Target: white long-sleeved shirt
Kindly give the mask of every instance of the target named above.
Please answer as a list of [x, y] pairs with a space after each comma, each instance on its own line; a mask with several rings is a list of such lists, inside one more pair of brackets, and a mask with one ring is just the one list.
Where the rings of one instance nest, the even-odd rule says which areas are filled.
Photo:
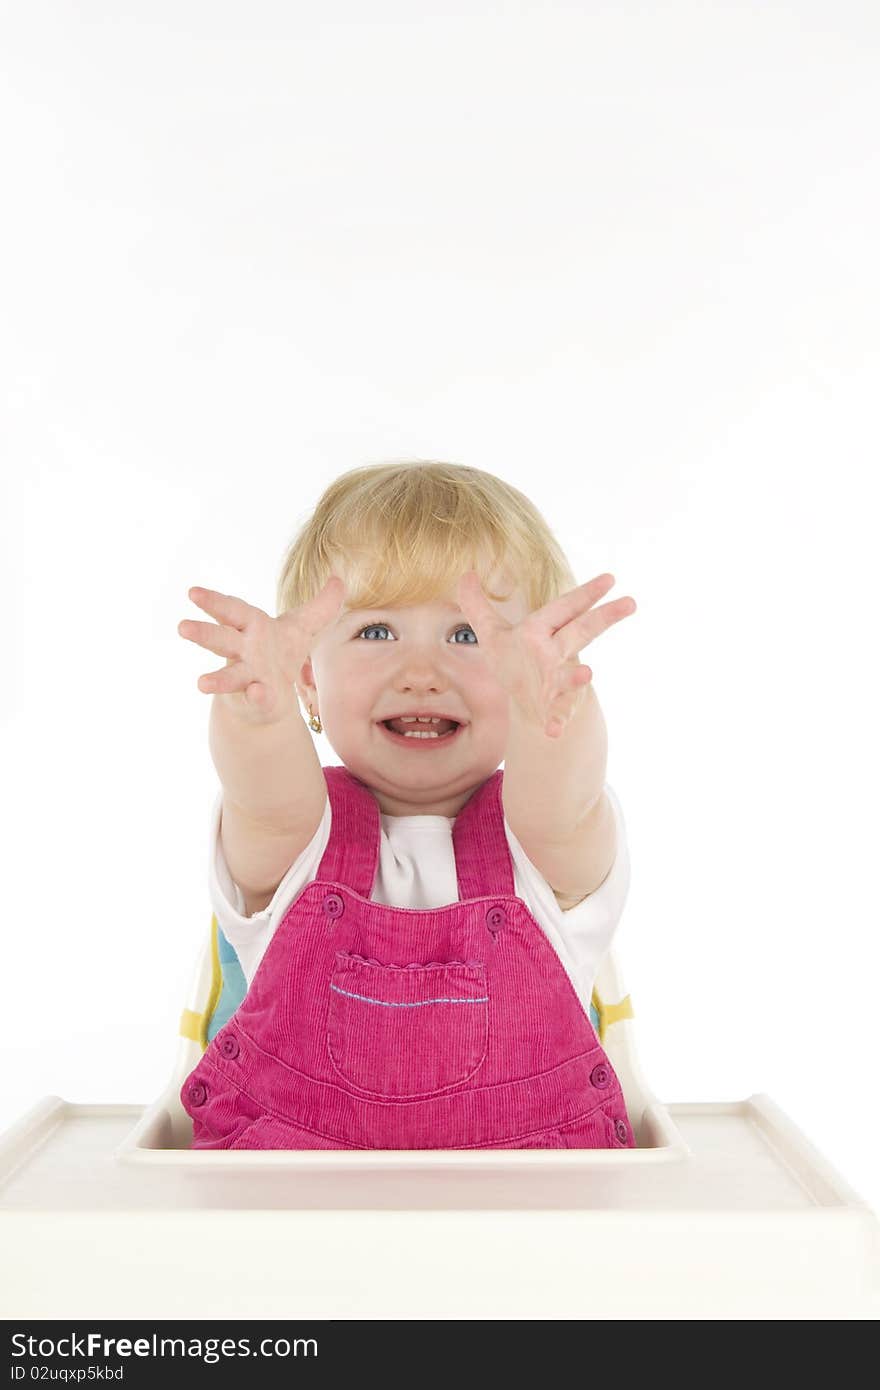
[[[584, 1008], [588, 1012], [597, 969], [609, 947], [623, 909], [629, 887], [630, 869], [625, 825], [617, 796], [606, 782], [605, 789], [614, 810], [617, 830], [616, 858], [606, 878], [596, 890], [571, 909], [562, 910], [549, 884], [529, 859], [504, 818], [504, 825], [513, 862], [515, 890], [546, 934], [568, 974]], [[458, 901], [452, 830], [455, 818], [435, 815], [395, 816], [380, 813], [381, 828], [379, 862], [371, 901], [402, 908], [426, 909]], [[228, 872], [220, 835], [222, 792], [217, 795], [211, 820], [209, 854], [209, 895], [218, 924], [238, 956], [249, 986], [273, 935], [294, 898], [315, 877], [329, 839], [331, 823], [330, 798], [314, 836], [288, 870], [267, 907], [249, 917], [243, 915], [244, 894]]]

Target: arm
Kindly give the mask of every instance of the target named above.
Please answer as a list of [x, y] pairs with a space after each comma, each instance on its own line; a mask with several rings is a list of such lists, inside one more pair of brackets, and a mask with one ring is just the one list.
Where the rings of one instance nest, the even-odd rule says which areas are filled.
[[510, 722], [502, 788], [503, 808], [508, 825], [565, 908], [596, 890], [608, 873], [616, 856], [616, 826], [613, 809], [604, 791], [607, 743], [604, 720], [592, 687], [592, 670], [579, 662], [578, 653], [609, 627], [637, 610], [631, 596], [594, 607], [616, 581], [606, 573], [558, 597], [513, 624], [489, 602], [476, 571], [468, 571], [458, 582], [458, 601], [500, 683], [510, 693]]
[[339, 576], [332, 575], [313, 599], [274, 618], [239, 598], [195, 585], [187, 592], [195, 604], [215, 619], [215, 624], [185, 620], [178, 625], [179, 635], [227, 659], [225, 667], [199, 677], [199, 690], [213, 694], [209, 738], [211, 754], [223, 788], [221, 844], [231, 874], [244, 893], [248, 916], [266, 904], [289, 867], [313, 837], [327, 804], [326, 782], [315, 748], [297, 707], [294, 686], [317, 636], [337, 617], [346, 586]]
[[592, 683], [579, 689], [575, 711], [559, 737], [549, 739], [541, 726], [525, 718], [512, 700], [510, 714], [510, 732], [505, 756], [502, 795], [505, 818], [527, 855], [552, 888], [564, 910], [596, 890], [611, 869], [616, 853], [616, 827], [613, 809], [604, 790], [607, 756], [607, 733], [604, 718]]
[[247, 916], [266, 905], [284, 874], [311, 839], [320, 822], [327, 799], [326, 783], [312, 738], [296, 706], [281, 720], [266, 724], [241, 717], [230, 704], [230, 697], [222, 694], [213, 697], [209, 735], [210, 751], [223, 788], [221, 843], [230, 873], [245, 895]]

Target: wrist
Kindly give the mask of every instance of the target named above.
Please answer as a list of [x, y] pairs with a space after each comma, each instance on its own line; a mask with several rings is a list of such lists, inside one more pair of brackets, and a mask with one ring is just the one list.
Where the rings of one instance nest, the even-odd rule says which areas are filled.
[[253, 727], [270, 727], [288, 724], [299, 717], [299, 709], [295, 698], [277, 698], [274, 708], [268, 709], [248, 699], [244, 691], [214, 694], [212, 706], [212, 721], [215, 717], [225, 723]]

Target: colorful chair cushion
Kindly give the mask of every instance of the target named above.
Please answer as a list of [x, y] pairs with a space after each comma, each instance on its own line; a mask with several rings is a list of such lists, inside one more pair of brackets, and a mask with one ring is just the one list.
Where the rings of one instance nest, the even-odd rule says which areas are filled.
[[[212, 915], [211, 932], [211, 984], [205, 1009], [200, 1013], [187, 1009], [181, 1014], [180, 1035], [201, 1043], [202, 1051], [227, 1022], [244, 998], [247, 990], [247, 982], [236, 952], [219, 927], [216, 917]], [[594, 987], [588, 1014], [600, 1040], [603, 1044], [608, 1028], [620, 1019], [634, 1017], [629, 995], [615, 1004], [605, 1004]]]

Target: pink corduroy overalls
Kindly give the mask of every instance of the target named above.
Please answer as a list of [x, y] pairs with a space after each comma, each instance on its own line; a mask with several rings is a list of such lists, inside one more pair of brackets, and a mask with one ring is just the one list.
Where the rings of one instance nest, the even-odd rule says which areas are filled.
[[323, 768], [331, 804], [331, 833], [315, 879], [301, 890], [276, 930], [245, 997], [225, 1027], [215, 1036], [181, 1089], [182, 1104], [194, 1122], [194, 1149], [384, 1149], [623, 1148], [635, 1146], [620, 1083], [561, 962], [544, 932], [514, 890], [513, 867], [504, 827], [500, 768], [478, 788], [455, 819], [452, 833], [460, 901], [429, 909], [401, 909], [369, 900], [379, 861], [380, 817], [378, 804], [367, 786], [341, 765]]

